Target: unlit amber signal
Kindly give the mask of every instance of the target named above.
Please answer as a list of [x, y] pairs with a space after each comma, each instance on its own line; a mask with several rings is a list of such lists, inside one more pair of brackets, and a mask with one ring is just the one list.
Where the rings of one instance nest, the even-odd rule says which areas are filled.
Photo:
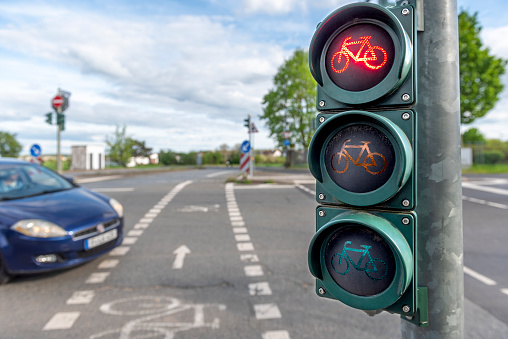
[[[377, 70], [383, 67], [387, 61], [387, 53], [381, 46], [372, 46], [369, 41], [373, 36], [364, 36], [355, 41], [349, 41], [353, 38], [350, 36], [345, 38], [339, 51], [335, 53], [331, 59], [331, 67], [334, 72], [341, 73], [347, 69], [351, 58], [356, 62], [362, 62], [370, 69]], [[334, 61], [337, 57], [337, 65], [341, 65], [342, 58], [346, 58], [345, 64], [342, 68], [338, 69], [334, 66]], [[356, 55], [348, 47], [353, 45], [361, 45]], [[381, 59], [376, 55], [375, 50], [379, 51], [382, 55], [382, 59], [381, 63], [377, 62]]]

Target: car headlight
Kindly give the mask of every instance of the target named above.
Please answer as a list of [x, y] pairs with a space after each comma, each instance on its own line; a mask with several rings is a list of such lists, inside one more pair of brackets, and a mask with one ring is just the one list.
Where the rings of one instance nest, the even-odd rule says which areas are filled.
[[109, 203], [117, 213], [120, 218], [123, 217], [123, 207], [116, 199], [112, 198], [109, 201]]
[[67, 233], [64, 229], [57, 225], [51, 222], [43, 220], [37, 219], [28, 219], [24, 220], [20, 220], [10, 227], [13, 230], [32, 237], [44, 238], [61, 237], [67, 235]]

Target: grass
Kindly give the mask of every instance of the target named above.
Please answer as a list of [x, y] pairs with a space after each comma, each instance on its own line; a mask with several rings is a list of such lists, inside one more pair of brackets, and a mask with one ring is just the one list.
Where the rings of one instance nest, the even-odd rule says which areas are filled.
[[486, 165], [488, 164], [476, 164], [469, 168], [464, 168], [462, 172], [465, 174], [499, 174], [508, 173], [508, 164], [492, 164]]

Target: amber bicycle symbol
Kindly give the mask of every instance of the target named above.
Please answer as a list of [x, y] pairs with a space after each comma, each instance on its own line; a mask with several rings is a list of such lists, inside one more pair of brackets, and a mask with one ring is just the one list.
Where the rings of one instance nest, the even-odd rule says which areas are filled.
[[[382, 260], [371, 256], [370, 251], [371, 246], [364, 245], [360, 245], [364, 249], [357, 249], [348, 247], [346, 246], [351, 244], [351, 241], [346, 241], [344, 245], [341, 253], [335, 253], [332, 257], [331, 264], [336, 273], [342, 275], [346, 275], [349, 271], [350, 265], [349, 267], [350, 262], [356, 270], [365, 272], [368, 277], [373, 280], [382, 280], [387, 276], [388, 270], [386, 263]], [[362, 254], [361, 255], [357, 263], [355, 264], [349, 255], [347, 251], [358, 253]], [[365, 258], [369, 258], [362, 267], [361, 265]], [[338, 256], [339, 258], [334, 265], [334, 260]]]
[[[331, 159], [331, 165], [333, 170], [339, 174], [344, 173], [348, 170], [350, 160], [355, 166], [364, 167], [367, 172], [373, 175], [379, 175], [387, 168], [387, 160], [381, 153], [372, 153], [369, 148], [370, 141], [361, 141], [362, 145], [348, 145], [347, 143], [351, 141], [351, 139], [346, 139], [343, 144], [340, 151], [334, 154]], [[353, 158], [347, 149], [361, 149], [356, 159]], [[365, 152], [367, 153], [361, 162], [361, 160]], [[334, 159], [337, 157], [338, 155], [338, 159]]]
[[[356, 62], [363, 62], [369, 69], [376, 70], [381, 68], [387, 63], [387, 53], [381, 46], [372, 46], [370, 43], [371, 36], [364, 36], [359, 38], [359, 40], [354, 41], [350, 41], [352, 37], [347, 37], [343, 42], [340, 50], [334, 54], [331, 60], [331, 66], [334, 72], [341, 73], [347, 69], [351, 58]], [[360, 48], [355, 55], [349, 48], [354, 45], [360, 45]], [[345, 64], [342, 68], [338, 69], [334, 66], [334, 61], [337, 56], [337, 65], [341, 65], [345, 59]], [[381, 53], [376, 53], [375, 51], [379, 51]], [[382, 56], [382, 59], [377, 55]]]

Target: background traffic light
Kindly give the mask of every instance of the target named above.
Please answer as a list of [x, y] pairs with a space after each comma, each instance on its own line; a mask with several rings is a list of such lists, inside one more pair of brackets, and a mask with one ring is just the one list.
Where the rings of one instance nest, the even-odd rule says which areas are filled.
[[46, 118], [46, 123], [50, 124], [51, 126], [52, 122], [52, 117], [53, 113], [51, 112], [49, 112], [45, 114]]
[[57, 123], [60, 127], [61, 132], [62, 131], [65, 130], [65, 115], [60, 113], [57, 113]]
[[320, 296], [338, 300], [352, 307], [364, 310], [384, 310], [399, 314], [421, 326], [428, 326], [425, 295], [426, 288], [417, 289], [417, 240], [418, 218], [414, 210], [416, 206], [417, 112], [412, 108], [417, 101], [415, 44], [416, 24], [415, 9], [411, 4], [386, 8], [372, 3], [356, 3], [339, 8], [323, 20], [318, 26], [310, 44], [309, 57], [310, 70], [317, 83], [317, 128], [309, 147], [309, 168], [316, 180], [316, 198], [319, 204], [316, 211], [316, 232], [309, 247], [308, 260], [310, 272], [316, 277], [316, 292]]

